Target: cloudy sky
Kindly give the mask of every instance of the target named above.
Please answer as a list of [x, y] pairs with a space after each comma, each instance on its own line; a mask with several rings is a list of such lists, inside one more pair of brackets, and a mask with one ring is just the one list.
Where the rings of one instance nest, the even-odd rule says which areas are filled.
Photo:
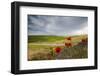
[[83, 34], [87, 34], [88, 30], [88, 18], [86, 17], [69, 16], [54, 16], [40, 15], [28, 15], [28, 35], [60, 35], [58, 36], [62, 35], [60, 36], [71, 35], [76, 35]]

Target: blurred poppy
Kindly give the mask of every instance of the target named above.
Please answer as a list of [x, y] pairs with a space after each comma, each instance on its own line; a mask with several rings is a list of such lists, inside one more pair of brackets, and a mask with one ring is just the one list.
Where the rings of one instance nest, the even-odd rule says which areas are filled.
[[55, 51], [58, 55], [61, 51], [61, 48], [60, 47], [56, 47], [55, 50]]
[[65, 46], [70, 47], [72, 47], [72, 44], [70, 43], [65, 43]]
[[85, 39], [82, 39], [81, 42], [85, 42]]
[[70, 37], [65, 38], [68, 40], [72, 40], [72, 38]]
[[87, 39], [82, 39], [81, 42], [87, 42]]

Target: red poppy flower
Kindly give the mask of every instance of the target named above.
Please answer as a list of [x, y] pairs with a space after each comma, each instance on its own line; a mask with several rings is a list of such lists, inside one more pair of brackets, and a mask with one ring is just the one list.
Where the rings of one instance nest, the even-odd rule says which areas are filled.
[[86, 39], [83, 39], [80, 41], [85, 42], [86, 42]]
[[65, 38], [68, 40], [72, 40], [72, 38], [70, 37]]
[[71, 42], [70, 44], [69, 42], [69, 46], [72, 46]]
[[55, 51], [58, 55], [61, 51], [61, 48], [60, 47], [56, 47], [55, 50]]
[[65, 46], [70, 47], [73, 45], [70, 43], [65, 43]]

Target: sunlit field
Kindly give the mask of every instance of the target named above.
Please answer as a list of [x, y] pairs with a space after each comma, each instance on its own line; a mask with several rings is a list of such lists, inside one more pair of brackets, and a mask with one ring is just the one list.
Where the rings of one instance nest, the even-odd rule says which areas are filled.
[[52, 36], [48, 35], [50, 36], [44, 35], [31, 35], [33, 36], [28, 36], [28, 59], [29, 61], [36, 60], [50, 60], [65, 59], [79, 59], [88, 58], [88, 49], [87, 51], [88, 47], [88, 36], [86, 35], [82, 35], [68, 36], [64, 37], [66, 36], [56, 36], [50, 35]]

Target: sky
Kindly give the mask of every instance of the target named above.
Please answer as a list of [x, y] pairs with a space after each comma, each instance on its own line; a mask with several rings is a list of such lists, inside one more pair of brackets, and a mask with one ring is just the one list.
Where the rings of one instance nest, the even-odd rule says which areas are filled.
[[72, 16], [60, 16], [46, 15], [28, 15], [28, 35], [55, 35], [60, 36], [73, 35], [88, 34], [88, 17], [84, 17]]

